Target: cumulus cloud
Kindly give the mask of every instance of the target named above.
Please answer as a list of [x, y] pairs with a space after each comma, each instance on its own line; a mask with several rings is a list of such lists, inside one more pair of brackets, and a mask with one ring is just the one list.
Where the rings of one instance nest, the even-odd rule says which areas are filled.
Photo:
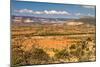
[[79, 13], [75, 13], [75, 16], [89, 16], [94, 17], [95, 15], [89, 13], [87, 14]]
[[93, 15], [89, 13], [88, 12], [88, 16], [95, 17], [95, 15]]
[[96, 7], [94, 6], [87, 5], [89, 6], [84, 5], [86, 6], [82, 6], [82, 7], [90, 9], [94, 9]]
[[77, 13], [74, 15], [79, 16], [84, 15], [80, 13]]
[[38, 14], [55, 14], [60, 15], [58, 14], [63, 15], [70, 15], [70, 13], [66, 11], [62, 11], [52, 10], [48, 10], [38, 11], [34, 11], [30, 9], [21, 9], [19, 10], [15, 10], [15, 12], [21, 13], [25, 13]]

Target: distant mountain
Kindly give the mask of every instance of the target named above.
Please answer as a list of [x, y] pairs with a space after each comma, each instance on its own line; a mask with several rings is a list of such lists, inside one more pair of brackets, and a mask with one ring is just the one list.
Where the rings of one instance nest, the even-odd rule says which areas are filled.
[[79, 22], [84, 22], [84, 23], [96, 25], [96, 18], [95, 17], [85, 16], [83, 17], [82, 17], [78, 19], [74, 19], [74, 21]]
[[65, 18], [46, 18], [40, 17], [26, 16], [13, 16], [11, 17], [12, 19], [12, 24], [15, 25], [28, 26], [35, 24], [61, 24], [66, 23], [68, 25], [75, 25], [88, 24], [96, 25], [96, 18], [94, 17], [80, 17], [79, 19], [75, 19], [71, 18], [73, 19]]
[[61, 21], [70, 20], [66, 18], [48, 18], [40, 17], [28, 16], [13, 16], [10, 18], [15, 19], [17, 17], [21, 17], [19, 18], [25, 19], [29, 18], [36, 21], [37, 20], [46, 20], [53, 21], [57, 21], [57, 20]]

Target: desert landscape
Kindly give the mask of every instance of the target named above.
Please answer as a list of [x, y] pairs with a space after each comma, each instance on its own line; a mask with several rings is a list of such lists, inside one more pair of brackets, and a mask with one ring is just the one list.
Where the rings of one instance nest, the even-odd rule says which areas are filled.
[[[67, 63], [86, 62], [91, 62], [96, 61], [96, 23], [95, 10], [95, 6], [79, 5], [75, 5], [69, 4], [71, 5], [59, 4], [43, 3], [35, 2], [31, 3], [27, 2], [24, 2], [14, 1], [12, 12], [11, 19], [11, 66], [16, 66], [31, 65], [50, 64]], [[33, 8], [36, 7], [38, 8]]]
[[[57, 21], [50, 23], [52, 22], [46, 23], [47, 22], [41, 23], [42, 21], [38, 23], [26, 23], [25, 21], [23, 22], [12, 22], [12, 30], [11, 28], [12, 33], [11, 37], [12, 43], [12, 51], [14, 51], [12, 54], [16, 52], [15, 51], [18, 51], [19, 52], [13, 55], [17, 56], [16, 55], [18, 56], [20, 52], [23, 54], [23, 51], [26, 54], [26, 53], [25, 52], [29, 53], [28, 55], [29, 55], [31, 59], [31, 56], [35, 59], [33, 59], [30, 60], [28, 56], [26, 55], [24, 56], [26, 57], [24, 60], [18, 59], [17, 62], [22, 62], [20, 63], [21, 65], [26, 64], [40, 64], [57, 63], [73, 62], [86, 61], [95, 61], [95, 23], [95, 18], [81, 18], [81, 20], [79, 19], [70, 20], [63, 21], [63, 23], [57, 23]], [[31, 54], [34, 54], [35, 49], [38, 56], [35, 56], [39, 59], [36, 59]], [[45, 54], [44, 55], [40, 54], [38, 55], [38, 49], [40, 53], [41, 51]], [[15, 57], [12, 59], [14, 60], [13, 62], [17, 59], [19, 58]], [[26, 18], [24, 18], [20, 20], [24, 20]], [[46, 60], [42, 60], [43, 57]], [[13, 64], [17, 64], [16, 62]], [[24, 57], [19, 56], [22, 58]], [[44, 57], [47, 56], [48, 58]], [[25, 60], [26, 58], [27, 59], [27, 61]], [[39, 60], [36, 62], [34, 61]], [[84, 19], [85, 21], [85, 22], [83, 21]], [[91, 24], [89, 23], [90, 21], [91, 23]], [[33, 51], [33, 53], [30, 52]], [[40, 60], [39, 58], [40, 56]]]

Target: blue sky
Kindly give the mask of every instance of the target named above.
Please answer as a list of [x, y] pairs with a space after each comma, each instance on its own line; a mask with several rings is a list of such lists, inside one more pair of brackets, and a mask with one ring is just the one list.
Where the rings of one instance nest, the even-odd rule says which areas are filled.
[[95, 6], [80, 5], [66, 4], [60, 4], [50, 3], [36, 2], [31, 2], [17, 1], [12, 1], [12, 5], [11, 5], [12, 7], [11, 12], [12, 10], [12, 15], [23, 16], [34, 16], [38, 17], [53, 18], [78, 18], [84, 16], [95, 16]]

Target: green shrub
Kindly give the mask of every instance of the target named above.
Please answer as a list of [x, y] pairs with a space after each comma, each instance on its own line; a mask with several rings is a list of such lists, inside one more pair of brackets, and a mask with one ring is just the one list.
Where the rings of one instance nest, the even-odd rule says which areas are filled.
[[12, 67], [14, 65], [21, 65], [24, 61], [24, 56], [23, 58], [24, 53], [23, 55], [23, 50], [22, 50], [19, 48], [12, 48], [12, 54], [11, 63]]
[[31, 54], [32, 52], [32, 59], [36, 59], [40, 61], [44, 60], [42, 61], [48, 61], [49, 57], [49, 56], [44, 50], [39, 48], [34, 48], [36, 49], [32, 49]]
[[55, 58], [60, 59], [68, 58], [69, 54], [69, 52], [65, 49], [62, 50], [57, 52], [54, 56]]
[[69, 47], [71, 49], [69, 50], [76, 49], [76, 45], [74, 44]]

